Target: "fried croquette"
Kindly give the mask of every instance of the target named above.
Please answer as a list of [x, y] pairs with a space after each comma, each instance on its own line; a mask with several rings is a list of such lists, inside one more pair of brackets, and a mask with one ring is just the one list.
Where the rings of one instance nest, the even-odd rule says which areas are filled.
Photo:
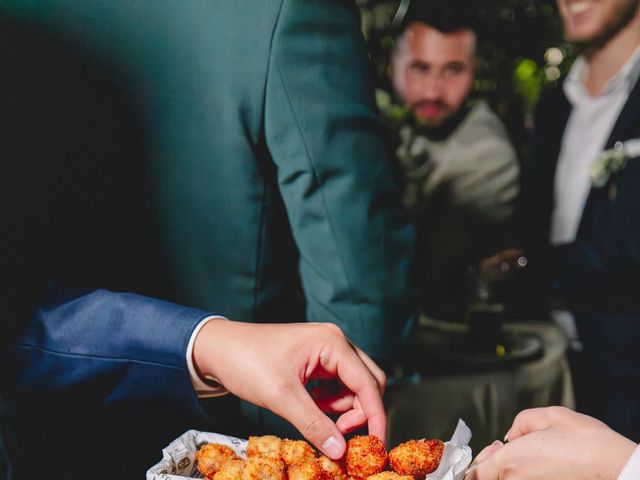
[[389, 452], [389, 464], [394, 471], [402, 475], [409, 475], [416, 479], [423, 478], [429, 473], [435, 471], [439, 464], [445, 444], [440, 440], [434, 439], [432, 440], [410, 440], [397, 446]]
[[288, 476], [288, 480], [328, 480], [329, 478], [328, 474], [322, 469], [317, 459], [312, 459], [312, 460], [290, 465], [287, 470]]
[[248, 457], [255, 456], [261, 456], [279, 459], [280, 457], [280, 452], [281, 440], [279, 437], [272, 435], [265, 435], [263, 436], [250, 436], [247, 445], [246, 452]]
[[368, 477], [367, 480], [413, 480], [413, 477], [408, 475], [401, 475], [395, 472], [391, 471], [384, 471]]
[[235, 452], [229, 447], [224, 445], [213, 443], [208, 443], [199, 448], [196, 454], [197, 465], [198, 471], [208, 478], [212, 478], [215, 473], [228, 461], [237, 458]]
[[283, 463], [282, 460], [270, 457], [260, 456], [250, 456], [247, 460], [243, 469], [241, 480], [285, 480], [286, 478], [284, 461]]
[[281, 441], [280, 448], [280, 456], [286, 465], [290, 465], [307, 462], [316, 459], [316, 454], [314, 450], [306, 441], [300, 440], [295, 440], [285, 439]]
[[356, 436], [349, 440], [347, 444], [346, 457], [346, 466], [348, 474], [351, 476], [363, 479], [382, 471], [387, 463], [387, 453], [383, 442], [377, 437], [373, 435], [367, 435], [365, 436]]
[[233, 459], [224, 463], [222, 466], [215, 474], [212, 478], [214, 480], [237, 480], [242, 478], [242, 473], [246, 462], [241, 459]]
[[345, 470], [341, 464], [323, 455], [318, 458], [318, 462], [323, 471], [327, 474], [329, 480], [347, 480], [347, 475]]

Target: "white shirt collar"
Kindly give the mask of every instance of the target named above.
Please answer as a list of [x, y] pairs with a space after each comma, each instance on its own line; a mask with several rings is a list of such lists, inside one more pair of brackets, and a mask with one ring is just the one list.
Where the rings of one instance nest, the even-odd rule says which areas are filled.
[[[607, 81], [602, 91], [601, 97], [625, 89], [628, 94], [632, 89], [640, 75], [640, 46], [638, 46], [634, 52], [618, 72]], [[563, 85], [565, 94], [572, 105], [585, 101], [591, 98], [584, 84], [584, 79], [589, 68], [589, 64], [584, 56], [579, 56], [575, 61]]]

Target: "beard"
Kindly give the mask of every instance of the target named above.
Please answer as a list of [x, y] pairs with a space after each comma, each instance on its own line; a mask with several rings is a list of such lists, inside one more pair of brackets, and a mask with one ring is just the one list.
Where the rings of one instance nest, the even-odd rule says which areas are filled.
[[[433, 101], [420, 100], [410, 105], [410, 109], [418, 125], [429, 127], [437, 127], [443, 123], [455, 113], [447, 104], [439, 100]], [[439, 116], [428, 116], [420, 115], [419, 109], [428, 106], [437, 108], [443, 113]]]
[[610, 18], [606, 18], [601, 32], [592, 38], [587, 40], [573, 42], [581, 53], [587, 54], [587, 55], [600, 49], [603, 47], [631, 22], [637, 13], [640, 5], [640, 0], [624, 0]]

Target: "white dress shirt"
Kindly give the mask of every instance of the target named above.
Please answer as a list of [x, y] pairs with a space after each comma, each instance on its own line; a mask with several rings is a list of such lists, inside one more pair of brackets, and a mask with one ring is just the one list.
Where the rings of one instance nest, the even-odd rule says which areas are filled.
[[563, 136], [555, 178], [555, 203], [552, 215], [550, 240], [552, 245], [568, 244], [575, 240], [585, 204], [591, 187], [589, 172], [591, 165], [603, 150], [614, 126], [640, 74], [640, 46], [627, 61], [617, 74], [606, 83], [600, 95], [595, 97], [590, 96], [583, 82], [589, 66], [585, 58], [578, 57], [563, 85], [566, 96], [573, 107]]
[[617, 480], [636, 480], [640, 479], [640, 446], [638, 446], [635, 451], [626, 464]]
[[197, 395], [200, 398], [217, 397], [228, 393], [225, 387], [218, 382], [217, 379], [211, 378], [201, 378], [198, 374], [193, 363], [193, 350], [196, 337], [204, 325], [210, 321], [218, 319], [226, 319], [221, 316], [209, 316], [202, 320], [195, 328], [191, 335], [187, 348], [186, 357], [190, 378]]

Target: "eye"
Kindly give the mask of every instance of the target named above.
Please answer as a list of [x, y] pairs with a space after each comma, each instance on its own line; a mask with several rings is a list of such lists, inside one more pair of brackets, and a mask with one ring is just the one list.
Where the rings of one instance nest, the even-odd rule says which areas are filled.
[[422, 62], [412, 62], [409, 66], [409, 70], [413, 73], [422, 74], [427, 74], [430, 70], [430, 65]]
[[467, 71], [467, 65], [461, 62], [456, 62], [447, 65], [444, 70], [444, 75], [450, 77], [454, 77], [459, 75]]

